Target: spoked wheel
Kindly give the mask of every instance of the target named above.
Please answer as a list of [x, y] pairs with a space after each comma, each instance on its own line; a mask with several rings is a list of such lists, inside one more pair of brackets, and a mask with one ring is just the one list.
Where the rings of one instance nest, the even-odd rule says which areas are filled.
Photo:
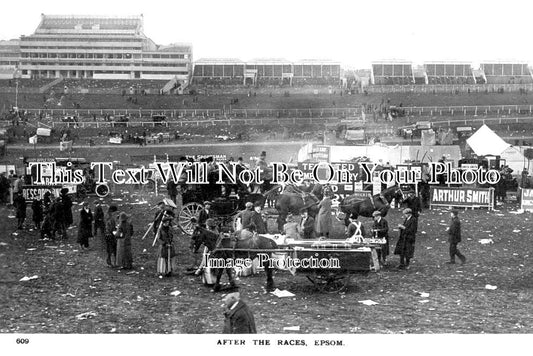
[[311, 275], [307, 275], [307, 278], [312, 282], [316, 289], [322, 292], [333, 293], [341, 292], [347, 288], [349, 284], [351, 275], [347, 272], [338, 272], [316, 271]]
[[201, 204], [194, 202], [188, 203], [183, 206], [179, 214], [178, 219], [178, 224], [187, 235], [192, 235], [194, 230], [195, 224], [199, 219], [199, 214], [203, 207]]

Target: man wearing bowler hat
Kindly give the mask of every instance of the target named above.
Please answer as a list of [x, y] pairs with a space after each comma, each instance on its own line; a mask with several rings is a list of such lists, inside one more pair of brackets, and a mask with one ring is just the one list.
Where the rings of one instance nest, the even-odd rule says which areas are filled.
[[400, 230], [400, 236], [395, 248], [394, 254], [400, 255], [400, 264], [398, 269], [409, 269], [410, 261], [414, 255], [415, 244], [416, 234], [416, 218], [413, 217], [411, 208], [407, 208], [403, 210], [404, 221], [403, 224], [399, 224], [398, 227]]
[[223, 334], [253, 334], [257, 333], [253, 315], [249, 308], [240, 298], [240, 294], [237, 292], [226, 295], [223, 300], [225, 308], [224, 314], [225, 318]]

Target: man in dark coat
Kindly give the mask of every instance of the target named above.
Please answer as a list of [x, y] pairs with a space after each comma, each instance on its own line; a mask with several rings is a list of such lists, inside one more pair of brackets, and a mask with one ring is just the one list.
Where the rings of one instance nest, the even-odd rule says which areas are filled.
[[302, 218], [297, 228], [301, 238], [304, 239], [313, 239], [315, 236], [315, 222], [314, 218], [309, 215], [308, 210], [309, 209], [301, 209], [300, 213], [302, 214]]
[[55, 239], [58, 234], [60, 238], [66, 238], [65, 218], [64, 213], [64, 209], [60, 196], [50, 205], [50, 210], [52, 226], [52, 239]]
[[212, 218], [213, 212], [212, 214], [211, 207], [211, 202], [209, 201], [205, 201], [204, 204], [204, 208], [200, 211], [198, 221], [199, 226], [206, 228], [206, 223], [207, 219]]
[[257, 333], [253, 315], [249, 308], [240, 298], [240, 294], [236, 292], [227, 295], [223, 300], [225, 305], [226, 310], [224, 313], [225, 319], [223, 333], [226, 334], [253, 334]]
[[35, 229], [39, 230], [41, 227], [41, 223], [43, 220], [43, 210], [42, 201], [39, 199], [34, 199], [32, 203], [32, 219], [35, 225]]
[[378, 249], [378, 259], [381, 264], [386, 265], [386, 258], [389, 254], [389, 240], [388, 229], [389, 231], [388, 223], [381, 215], [381, 211], [376, 211], [373, 213], [374, 223], [372, 229], [373, 238], [381, 239], [385, 239], [386, 243], [382, 245], [381, 249]]
[[411, 209], [407, 208], [403, 210], [404, 220], [403, 224], [399, 224], [398, 227], [400, 230], [400, 236], [395, 248], [394, 254], [400, 255], [400, 262], [399, 269], [408, 269], [409, 267], [410, 260], [414, 255], [415, 244], [416, 236], [416, 219], [413, 217]]
[[64, 221], [65, 229], [67, 229], [73, 223], [72, 204], [73, 206], [72, 201], [70, 197], [68, 195], [68, 188], [63, 188], [60, 192], [62, 205], [64, 214]]
[[15, 198], [14, 199], [13, 204], [16, 209], [17, 227], [17, 229], [23, 229], [23, 225], [26, 217], [26, 201], [23, 196], [22, 194], [16, 194]]
[[94, 221], [93, 236], [98, 237], [99, 235], [100, 247], [103, 251], [105, 244], [105, 215], [103, 209], [99, 200], [94, 201], [95, 208], [94, 215]]
[[254, 206], [254, 210], [251, 216], [251, 224], [255, 225], [256, 230], [258, 234], [265, 234], [268, 232], [266, 223], [263, 219], [261, 211], [262, 211], [262, 206], [261, 202], [257, 202]]
[[116, 260], [116, 253], [117, 247], [116, 238], [114, 234], [117, 228], [117, 226], [115, 218], [118, 208], [116, 205], [111, 205], [108, 210], [106, 218], [105, 239], [106, 243], [106, 247], [107, 257], [106, 262], [109, 267], [114, 267]]
[[168, 178], [167, 187], [167, 193], [170, 199], [175, 203], [176, 203], [176, 198], [178, 193], [177, 188], [177, 184], [171, 177]]
[[421, 205], [420, 198], [416, 196], [414, 191], [409, 191], [407, 200], [406, 201], [407, 208], [411, 209], [413, 217], [416, 219], [416, 231], [418, 227], [418, 220], [421, 210]]
[[466, 257], [458, 250], [457, 246], [460, 241], [461, 243], [461, 226], [460, 221], [458, 217], [458, 210], [452, 210], [451, 215], [451, 223], [447, 231], [449, 236], [448, 241], [450, 244], [449, 251], [450, 257], [450, 261], [446, 262], [449, 264], [455, 264], [455, 255], [460, 259], [463, 265], [466, 261]]
[[93, 236], [92, 233], [92, 228], [93, 216], [92, 212], [89, 207], [88, 202], [83, 202], [83, 207], [80, 213], [80, 219], [78, 231], [78, 239], [77, 241], [80, 245], [82, 249], [87, 249], [89, 246], [89, 238]]

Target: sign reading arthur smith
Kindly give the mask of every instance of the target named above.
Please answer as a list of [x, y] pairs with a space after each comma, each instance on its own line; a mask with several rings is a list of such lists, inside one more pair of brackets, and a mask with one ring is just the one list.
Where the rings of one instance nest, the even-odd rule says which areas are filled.
[[493, 198], [494, 188], [471, 188], [435, 187], [431, 187], [430, 194], [430, 206], [473, 207], [486, 207], [492, 210], [493, 206]]

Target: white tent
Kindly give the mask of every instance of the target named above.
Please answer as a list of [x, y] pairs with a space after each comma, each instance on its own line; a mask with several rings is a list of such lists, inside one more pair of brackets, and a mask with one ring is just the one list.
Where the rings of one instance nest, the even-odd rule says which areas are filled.
[[487, 126], [484, 125], [478, 129], [471, 137], [466, 140], [467, 144], [471, 147], [475, 154], [479, 156], [490, 155], [494, 155], [498, 156], [502, 154], [505, 150], [512, 146], [506, 142]]

